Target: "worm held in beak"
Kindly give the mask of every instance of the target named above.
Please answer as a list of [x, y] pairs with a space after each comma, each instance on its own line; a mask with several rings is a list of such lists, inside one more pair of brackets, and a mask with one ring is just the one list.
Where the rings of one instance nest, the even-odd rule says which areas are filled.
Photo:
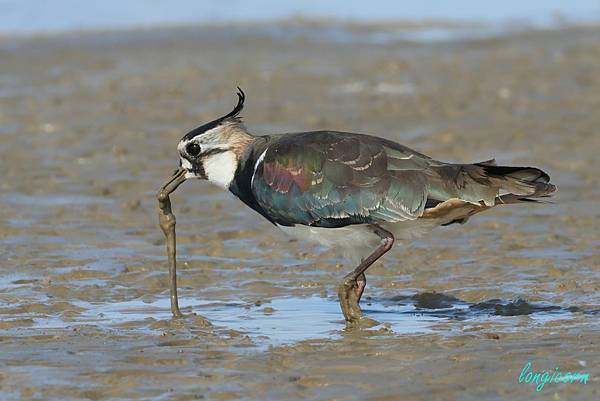
[[178, 186], [182, 184], [185, 180], [186, 170], [180, 167], [174, 173], [161, 188], [157, 195], [159, 207], [159, 222], [166, 239], [166, 244], [169, 268], [170, 286], [170, 296], [171, 310], [174, 317], [182, 317], [183, 315], [179, 309], [177, 292], [176, 271], [176, 233], [175, 231], [176, 219], [172, 211], [169, 195], [176, 190]]

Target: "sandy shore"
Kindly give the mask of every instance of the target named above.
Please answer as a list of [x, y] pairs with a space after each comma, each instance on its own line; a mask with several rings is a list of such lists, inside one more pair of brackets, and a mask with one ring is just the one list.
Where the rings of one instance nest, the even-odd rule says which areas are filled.
[[[3, 173], [0, 196], [0, 396], [4, 400], [88, 399], [209, 400], [503, 400], [507, 399], [586, 400], [599, 399], [600, 267], [600, 28], [568, 28], [452, 42], [412, 42], [354, 26], [339, 32], [299, 23], [272, 27], [248, 26], [63, 35], [35, 39], [0, 37], [0, 168]], [[336, 299], [337, 282], [349, 269], [334, 252], [285, 239], [265, 221], [227, 194], [203, 182], [187, 182], [171, 197], [178, 220], [180, 305], [210, 319], [213, 325], [206, 328], [193, 318], [174, 322], [169, 317], [167, 275], [162, 235], [157, 225], [155, 191], [177, 165], [176, 144], [185, 132], [232, 109], [237, 84], [247, 92], [246, 125], [256, 134], [326, 128], [369, 133], [393, 139], [441, 160], [472, 162], [496, 157], [499, 163], [533, 165], [549, 171], [560, 190], [551, 205], [500, 207], [460, 225], [439, 229], [426, 239], [400, 246], [370, 271], [364, 311], [382, 324], [365, 331], [345, 329]], [[532, 384], [518, 383], [519, 375], [529, 360], [537, 371], [553, 370], [587, 372], [592, 379], [586, 384], [548, 384], [537, 394]]]

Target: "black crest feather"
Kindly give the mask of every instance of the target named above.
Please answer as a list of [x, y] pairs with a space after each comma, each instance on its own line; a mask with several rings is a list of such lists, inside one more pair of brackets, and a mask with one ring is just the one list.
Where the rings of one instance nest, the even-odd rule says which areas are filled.
[[243, 110], [245, 98], [245, 94], [242, 89], [238, 85], [237, 89], [238, 103], [231, 112], [219, 118], [212, 121], [201, 126], [196, 128], [185, 135], [181, 140], [189, 140], [205, 132], [218, 126], [224, 121], [228, 119], [237, 117], [242, 110]]

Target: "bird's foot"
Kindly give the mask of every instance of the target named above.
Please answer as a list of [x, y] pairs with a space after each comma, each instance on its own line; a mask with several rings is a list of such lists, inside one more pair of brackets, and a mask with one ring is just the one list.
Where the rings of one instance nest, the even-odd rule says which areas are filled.
[[344, 277], [338, 288], [338, 293], [340, 304], [345, 320], [349, 323], [356, 323], [362, 318], [362, 312], [359, 306], [360, 295], [362, 295], [362, 291], [364, 288], [364, 275], [362, 281], [357, 280], [357, 277], [352, 273]]

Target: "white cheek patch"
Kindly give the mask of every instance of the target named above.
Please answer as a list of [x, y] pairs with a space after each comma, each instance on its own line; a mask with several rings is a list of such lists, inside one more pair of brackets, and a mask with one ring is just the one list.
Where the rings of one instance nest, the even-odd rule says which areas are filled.
[[237, 160], [235, 154], [229, 150], [228, 151], [210, 156], [203, 160], [203, 167], [208, 180], [221, 187], [227, 189], [233, 180], [237, 166]]

